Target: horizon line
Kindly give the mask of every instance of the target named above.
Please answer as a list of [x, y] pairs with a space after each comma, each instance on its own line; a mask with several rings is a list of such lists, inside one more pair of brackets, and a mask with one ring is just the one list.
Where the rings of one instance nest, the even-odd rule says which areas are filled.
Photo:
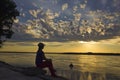
[[[120, 53], [116, 52], [117, 53], [109, 52], [45, 52], [45, 54], [75, 54], [88, 55], [120, 55]], [[26, 52], [12, 51], [0, 51], [0, 53], [37, 53], [35, 52]]]

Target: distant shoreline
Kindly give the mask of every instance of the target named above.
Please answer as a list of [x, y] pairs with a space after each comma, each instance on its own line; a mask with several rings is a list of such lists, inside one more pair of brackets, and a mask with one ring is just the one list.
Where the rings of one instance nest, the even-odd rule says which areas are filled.
[[[44, 52], [47, 54], [65, 54], [74, 55], [72, 54], [77, 55], [116, 55], [120, 56], [120, 53], [99, 53], [87, 52]], [[31, 53], [29, 54], [33, 53], [37, 53], [35, 52], [12, 52], [4, 51], [0, 51], [0, 53]]]

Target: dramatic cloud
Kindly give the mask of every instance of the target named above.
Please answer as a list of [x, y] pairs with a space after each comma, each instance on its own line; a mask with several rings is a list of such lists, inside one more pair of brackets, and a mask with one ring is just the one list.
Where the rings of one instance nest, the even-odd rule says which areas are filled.
[[120, 2], [117, 0], [92, 0], [48, 0], [35, 0], [37, 1], [31, 0], [25, 0], [27, 1], [21, 0], [22, 1], [15, 0], [18, 5], [18, 9], [20, 10], [21, 14], [21, 15], [18, 20], [19, 20], [19, 23], [15, 24], [13, 29], [15, 33], [12, 39], [14, 40], [29, 41], [37, 41], [41, 40], [48, 41], [72, 41], [76, 40], [89, 41], [96, 41], [100, 40], [111, 39], [115, 37], [120, 37]]
[[68, 4], [67, 3], [62, 5], [62, 9], [63, 11], [67, 9], [68, 8]]

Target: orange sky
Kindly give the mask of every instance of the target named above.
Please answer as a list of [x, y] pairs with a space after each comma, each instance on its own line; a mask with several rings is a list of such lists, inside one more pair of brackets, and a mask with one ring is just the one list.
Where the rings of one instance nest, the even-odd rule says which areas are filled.
[[[44, 51], [47, 52], [109, 52], [116, 53], [120, 53], [120, 42], [119, 44], [120, 38], [115, 38], [117, 39], [104, 40], [97, 42], [93, 41], [87, 42], [83, 41], [79, 41], [63, 42], [44, 42], [46, 46], [45, 45]], [[3, 48], [0, 49], [0, 51], [10, 51], [25, 52], [36, 52], [37, 48], [37, 43], [39, 42], [5, 42]]]

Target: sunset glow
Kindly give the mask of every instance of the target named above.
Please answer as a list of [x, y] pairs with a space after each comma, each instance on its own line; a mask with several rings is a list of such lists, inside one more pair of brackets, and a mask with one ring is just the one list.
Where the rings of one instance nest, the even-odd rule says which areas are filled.
[[20, 12], [20, 16], [16, 19], [12, 29], [14, 33], [11, 39], [6, 42], [4, 47], [0, 49], [0, 51], [6, 51], [35, 52], [37, 49], [37, 43], [39, 42], [43, 42], [46, 44], [45, 51], [48, 52], [100, 52], [102, 53], [107, 52], [116, 53], [120, 53], [120, 19], [120, 9], [119, 4], [120, 4], [118, 0], [97, 0], [99, 1], [93, 0], [48, 0], [19, 0], [13, 0], [17, 3], [17, 8]]

